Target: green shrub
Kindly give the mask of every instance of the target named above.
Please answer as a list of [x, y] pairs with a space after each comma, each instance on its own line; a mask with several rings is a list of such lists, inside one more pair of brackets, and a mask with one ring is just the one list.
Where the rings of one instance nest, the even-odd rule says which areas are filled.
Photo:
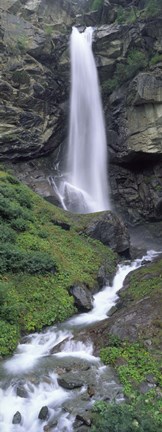
[[27, 221], [26, 221], [21, 217], [17, 218], [16, 219], [11, 221], [11, 226], [15, 231], [19, 232], [23, 232], [27, 230], [28, 229], [28, 225]]
[[2, 320], [0, 320], [0, 355], [2, 356], [6, 356], [12, 353], [16, 348], [20, 335], [18, 329], [16, 325], [12, 325]]
[[128, 23], [132, 24], [135, 23], [139, 14], [137, 13], [137, 9], [134, 7], [129, 8], [127, 9], [121, 6], [119, 6], [117, 10], [117, 16], [116, 20], [118, 24], [124, 24], [122, 23], [130, 24]]
[[115, 404], [109, 405], [103, 402], [99, 402], [94, 405], [93, 411], [93, 421], [92, 432], [161, 432], [161, 425], [155, 419], [150, 416], [148, 411], [143, 412], [143, 409], [139, 406], [137, 411], [137, 406], [133, 407], [125, 403], [123, 404]]
[[8, 197], [0, 196], [0, 216], [4, 219], [10, 220], [13, 219], [21, 217], [26, 220], [28, 220], [32, 221], [33, 219], [32, 213], [31, 213], [29, 209], [21, 207], [19, 203], [15, 201], [11, 201]]
[[148, 61], [144, 52], [134, 49], [129, 52], [126, 60], [125, 63], [119, 63], [117, 64], [113, 79], [104, 82], [102, 86], [102, 89], [104, 93], [110, 93], [113, 91], [129, 79], [134, 77], [137, 73], [138, 72], [146, 67], [148, 63]]
[[127, 58], [126, 73], [127, 78], [131, 78], [132, 77], [140, 70], [144, 69], [147, 65], [148, 62], [147, 61], [145, 53], [141, 51], [134, 49], [129, 53]]
[[53, 259], [48, 253], [38, 252], [27, 252], [23, 251], [8, 243], [9, 244], [2, 244], [0, 248], [0, 273], [11, 272], [15, 273], [20, 272], [26, 272], [32, 274], [38, 273], [43, 274], [49, 272], [55, 273], [56, 267]]
[[15, 243], [16, 239], [16, 234], [12, 228], [7, 224], [1, 222], [3, 221], [0, 221], [0, 244], [3, 243]]
[[9, 174], [6, 175], [6, 180], [13, 185], [18, 185], [19, 184], [20, 186], [20, 181], [15, 177]]
[[160, 62], [162, 62], [162, 54], [157, 53], [151, 58], [150, 63], [150, 65], [154, 65]]

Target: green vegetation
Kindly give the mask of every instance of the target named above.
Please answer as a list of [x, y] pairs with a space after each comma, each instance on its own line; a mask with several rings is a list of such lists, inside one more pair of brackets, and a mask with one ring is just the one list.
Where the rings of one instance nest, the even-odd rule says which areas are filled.
[[162, 54], [157, 53], [153, 56], [152, 57], [150, 61], [150, 65], [152, 66], [160, 62], [162, 62]]
[[27, 50], [29, 46], [29, 44], [28, 37], [25, 35], [21, 35], [19, 36], [18, 37], [16, 43], [18, 49], [23, 53], [25, 53]]
[[47, 33], [45, 34], [50, 36], [53, 32], [54, 29], [52, 25], [50, 24], [45, 24], [44, 27], [44, 32]]
[[161, 0], [149, 0], [149, 1], [147, 0], [145, 5], [144, 16], [149, 17], [153, 17], [158, 15], [162, 10], [162, 4]]
[[158, 294], [159, 300], [160, 300], [162, 292], [161, 288], [162, 286], [162, 271], [161, 273], [162, 265], [162, 261], [160, 258], [159, 260], [154, 262], [150, 265], [148, 266], [142, 267], [137, 271], [132, 273], [129, 277], [129, 286], [128, 290], [122, 290], [120, 294], [120, 295], [123, 300], [125, 299], [133, 301], [134, 300], [139, 300], [144, 297], [150, 295], [153, 300]]
[[101, 8], [102, 8], [103, 4], [103, 0], [92, 0], [91, 9], [92, 11], [97, 10]]
[[[100, 243], [80, 234], [81, 226], [84, 226], [84, 216], [75, 220], [74, 216], [55, 207], [38, 196], [12, 176], [0, 170], [0, 295], [0, 355], [8, 355], [14, 350], [21, 335], [31, 331], [40, 330], [45, 326], [67, 319], [75, 312], [73, 297], [69, 295], [69, 289], [74, 283], [85, 282], [91, 290], [96, 284], [97, 274], [101, 264], [105, 265], [109, 273], [114, 272], [116, 261], [116, 256], [111, 250]], [[65, 223], [69, 225], [69, 230], [63, 229]]]
[[132, 49], [128, 54], [127, 58], [124, 63], [119, 63], [117, 64], [113, 79], [109, 79], [109, 80], [104, 82], [102, 86], [103, 92], [106, 93], [110, 93], [121, 85], [129, 79], [133, 78], [139, 71], [145, 69], [148, 63], [148, 61], [145, 53], [136, 49]]
[[[149, 316], [149, 326], [145, 327], [145, 320], [141, 325], [141, 318], [136, 324], [138, 328], [138, 337], [136, 341], [122, 340], [117, 336], [108, 334], [107, 339], [107, 346], [101, 349], [100, 354], [103, 362], [114, 367], [122, 384], [126, 401], [121, 404], [107, 404], [104, 402], [98, 402], [94, 407], [92, 432], [97, 432], [129, 432], [133, 432], [137, 431], [144, 432], [160, 432], [162, 429], [162, 359], [161, 351], [162, 341], [162, 320], [161, 315], [162, 293], [161, 285], [162, 275], [162, 259], [158, 259], [152, 263], [137, 270], [131, 273], [128, 278], [125, 289], [120, 292], [120, 296], [124, 302], [125, 310], [131, 310], [134, 303], [134, 311], [139, 308], [142, 300], [143, 308], [147, 307], [147, 301], [152, 304], [158, 318], [154, 320], [154, 314]], [[150, 344], [146, 343], [149, 338]], [[131, 309], [128, 308], [131, 303]], [[142, 314], [142, 308], [140, 313]]]
[[30, 78], [27, 72], [23, 70], [17, 70], [13, 72], [12, 77], [13, 81], [20, 84], [25, 84], [29, 85], [30, 81]]
[[162, 422], [157, 418], [152, 416], [149, 410], [151, 406], [151, 400], [144, 398], [138, 398], [140, 399], [131, 405], [126, 403], [120, 404], [109, 404], [109, 405], [104, 402], [99, 402], [95, 404], [93, 411], [93, 420], [94, 426], [92, 426], [92, 432], [156, 432], [161, 432]]
[[121, 6], [117, 7], [117, 13], [116, 22], [119, 24], [134, 24], [139, 18], [142, 20], [148, 18], [157, 16], [162, 10], [162, 4], [161, 0], [146, 0], [143, 9], [139, 9], [138, 7], [133, 6], [127, 7], [123, 7]]
[[118, 24], [131, 24], [135, 23], [139, 15], [139, 13], [138, 9], [134, 7], [126, 8], [119, 6], [117, 9], [117, 15], [116, 20]]
[[110, 346], [102, 349], [100, 353], [102, 361], [106, 364], [112, 364], [117, 371], [120, 381], [124, 387], [124, 391], [125, 395], [131, 397], [135, 395], [138, 390], [141, 383], [145, 381], [148, 375], [153, 375], [155, 380], [158, 384], [162, 386], [162, 379], [159, 362], [152, 358], [152, 354], [147, 351], [142, 344], [138, 343], [139, 342], [130, 344], [127, 340], [123, 342], [121, 342], [119, 347], [114, 346]]

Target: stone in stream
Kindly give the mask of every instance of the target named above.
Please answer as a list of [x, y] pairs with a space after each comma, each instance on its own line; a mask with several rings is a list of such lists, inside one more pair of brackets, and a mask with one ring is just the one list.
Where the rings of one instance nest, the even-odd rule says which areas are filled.
[[28, 393], [24, 386], [20, 384], [21, 385], [18, 385], [16, 390], [17, 396], [21, 397], [22, 398], [28, 398]]
[[90, 412], [85, 412], [82, 414], [77, 414], [76, 419], [77, 420], [83, 421], [82, 422], [83, 424], [87, 426], [91, 426], [92, 421], [91, 420]]
[[50, 354], [54, 354], [64, 350], [64, 344], [70, 340], [69, 336], [68, 338], [67, 336], [65, 339], [57, 344], [52, 348], [51, 347]]
[[66, 389], [72, 390], [76, 388], [82, 387], [84, 383], [82, 379], [71, 372], [64, 374], [63, 376], [58, 378], [58, 384], [62, 387]]
[[40, 411], [38, 417], [40, 420], [46, 420], [48, 417], [49, 412], [48, 411], [48, 407], [47, 406], [43, 406]]
[[52, 422], [49, 422], [49, 424], [45, 425], [43, 429], [44, 432], [50, 432], [48, 431], [53, 430], [53, 428], [57, 426], [57, 420], [56, 420]]
[[18, 410], [14, 415], [12, 420], [12, 424], [21, 424], [22, 421], [22, 417], [20, 412]]
[[70, 288], [70, 293], [73, 295], [74, 299], [76, 308], [77, 306], [78, 311], [85, 312], [86, 312], [92, 309], [93, 305], [93, 297], [91, 293], [85, 284], [81, 284], [77, 285], [77, 284]]

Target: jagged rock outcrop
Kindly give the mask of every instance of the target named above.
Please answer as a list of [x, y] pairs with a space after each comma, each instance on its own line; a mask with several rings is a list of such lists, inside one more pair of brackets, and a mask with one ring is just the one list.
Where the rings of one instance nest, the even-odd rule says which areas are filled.
[[114, 214], [110, 211], [105, 211], [92, 215], [83, 232], [87, 235], [95, 239], [99, 240], [105, 245], [109, 246], [111, 249], [120, 254], [129, 254], [130, 241], [128, 231], [122, 220], [121, 220]]
[[[162, 149], [162, 52], [161, 48], [162, 38], [162, 19], [160, 14], [152, 17], [146, 15], [147, 2], [138, 0], [132, 2], [124, 0], [105, 0], [96, 11], [90, 0], [75, 3], [65, 0], [30, 2], [26, 0], [8, 0], [1, 3], [0, 45], [2, 57], [0, 88], [1, 95], [0, 160], [18, 164], [14, 168], [19, 178], [28, 183], [38, 192], [49, 198], [54, 195], [49, 178], [55, 164], [64, 158], [68, 124], [68, 108], [70, 77], [69, 50], [69, 37], [72, 25], [95, 25], [93, 46], [98, 67], [105, 112], [109, 154], [109, 170], [112, 200], [117, 211], [123, 214], [129, 222], [134, 223], [144, 220], [162, 220], [162, 178], [161, 171]], [[37, 157], [50, 155], [50, 161], [37, 161]], [[33, 167], [27, 161], [24, 166], [22, 161], [34, 160]]]

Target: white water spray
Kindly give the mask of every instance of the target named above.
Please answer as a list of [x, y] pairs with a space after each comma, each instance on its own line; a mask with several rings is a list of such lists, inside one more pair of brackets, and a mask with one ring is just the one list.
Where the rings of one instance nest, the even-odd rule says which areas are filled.
[[80, 33], [74, 26], [71, 37], [71, 67], [72, 81], [71, 92], [70, 115], [69, 137], [67, 161], [67, 172], [66, 181], [61, 181], [59, 190], [67, 209], [75, 212], [82, 213], [96, 212], [110, 209], [110, 205], [108, 197], [107, 164], [107, 152], [105, 128], [96, 66], [92, 50], [92, 39], [93, 29], [90, 27], [86, 29], [84, 33]]
[[[121, 400], [122, 395], [121, 388], [114, 380], [111, 374], [93, 354], [93, 346], [90, 340], [83, 342], [73, 338], [73, 332], [80, 329], [80, 326], [85, 326], [102, 320], [106, 318], [109, 310], [115, 303], [117, 299], [117, 293], [121, 288], [126, 275], [131, 271], [142, 266], [143, 261], [150, 261], [159, 254], [153, 251], [149, 251], [142, 259], [137, 259], [132, 263], [124, 264], [120, 264], [112, 286], [107, 286], [100, 292], [95, 295], [93, 310], [86, 314], [76, 316], [64, 323], [64, 330], [59, 326], [55, 326], [40, 334], [34, 334], [27, 337], [26, 343], [20, 344], [17, 351], [13, 357], [9, 360], [0, 365], [0, 371], [5, 377], [1, 378], [0, 387], [0, 431], [5, 432], [42, 432], [49, 429], [52, 432], [74, 432], [73, 422], [76, 416], [64, 409], [64, 403], [71, 403], [72, 407], [77, 399], [81, 402], [80, 395], [85, 392], [85, 386], [75, 391], [63, 389], [59, 384], [58, 379], [61, 366], [64, 368], [72, 363], [60, 363], [74, 358], [74, 370], [78, 361], [85, 360], [89, 365], [88, 373], [89, 377], [93, 371], [96, 375], [95, 385], [97, 389], [97, 381], [100, 391], [105, 384], [107, 393], [111, 397], [113, 389], [116, 393], [119, 392], [119, 398], [116, 400]], [[42, 406], [47, 406], [49, 411], [47, 420], [40, 420], [38, 415]], [[17, 386], [23, 386], [29, 397], [20, 397], [17, 391]], [[18, 411], [21, 415], [21, 422], [18, 424], [13, 424], [13, 417]], [[90, 403], [94, 403], [96, 397], [92, 397]]]

